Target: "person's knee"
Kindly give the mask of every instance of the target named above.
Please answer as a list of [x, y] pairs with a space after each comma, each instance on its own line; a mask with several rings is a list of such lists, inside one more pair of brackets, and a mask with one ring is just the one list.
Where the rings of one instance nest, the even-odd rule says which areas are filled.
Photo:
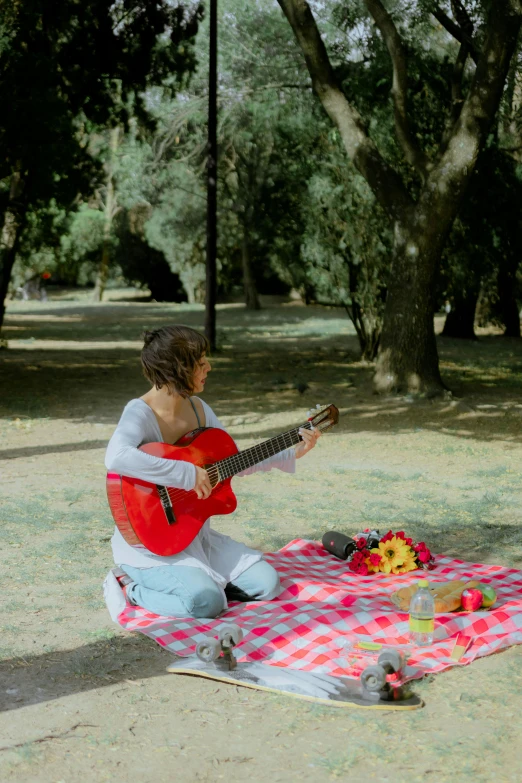
[[248, 594], [252, 596], [257, 600], [271, 600], [279, 595], [281, 591], [279, 576], [277, 572], [270, 564], [263, 560], [256, 563], [243, 573], [240, 578], [236, 580], [236, 584]]
[[260, 586], [264, 591], [260, 597], [261, 600], [270, 600], [278, 596], [281, 591], [280, 581], [278, 572], [269, 564], [264, 561], [261, 562], [267, 567], [263, 569], [263, 577]]
[[193, 596], [193, 604], [191, 614], [197, 618], [212, 618], [216, 617], [224, 610], [225, 606], [223, 594], [216, 585], [211, 586], [206, 586], [197, 591]]

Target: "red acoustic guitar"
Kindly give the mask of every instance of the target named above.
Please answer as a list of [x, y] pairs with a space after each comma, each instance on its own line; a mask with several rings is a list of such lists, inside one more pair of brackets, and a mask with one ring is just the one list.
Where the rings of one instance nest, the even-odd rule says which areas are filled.
[[300, 442], [299, 429], [315, 427], [323, 432], [337, 423], [339, 414], [334, 404], [316, 410], [307, 422], [260, 444], [239, 452], [231, 436], [221, 429], [201, 427], [188, 433], [173, 445], [158, 442], [146, 444], [139, 448], [144, 452], [158, 457], [189, 462], [207, 470], [213, 488], [209, 498], [199, 500], [194, 490], [188, 491], [159, 485], [112, 473], [107, 474], [107, 492], [109, 504], [114, 520], [125, 540], [132, 545], [142, 545], [155, 554], [166, 556], [175, 554], [185, 549], [197, 535], [204, 523], [210, 516], [229, 514], [235, 510], [238, 502], [231, 488], [231, 477]]

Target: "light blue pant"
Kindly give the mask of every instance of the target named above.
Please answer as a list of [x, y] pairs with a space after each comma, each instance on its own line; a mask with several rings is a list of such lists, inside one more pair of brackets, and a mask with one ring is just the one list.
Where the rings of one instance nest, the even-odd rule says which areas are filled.
[[[225, 608], [223, 592], [205, 571], [197, 567], [179, 566], [166, 566], [141, 569], [122, 564], [121, 568], [133, 579], [133, 583], [128, 585], [127, 592], [129, 600], [151, 612], [164, 616], [181, 617], [213, 618], [219, 615]], [[280, 585], [277, 571], [269, 564], [262, 560], [254, 564], [233, 581], [235, 585], [257, 600], [270, 600], [280, 594]]]

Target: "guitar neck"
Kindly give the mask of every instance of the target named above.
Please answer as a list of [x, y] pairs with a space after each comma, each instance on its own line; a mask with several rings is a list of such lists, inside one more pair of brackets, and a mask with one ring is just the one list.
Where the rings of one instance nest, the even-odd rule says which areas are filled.
[[236, 475], [244, 470], [262, 462], [268, 458], [277, 454], [292, 446], [296, 445], [301, 439], [299, 433], [299, 429], [311, 429], [311, 422], [308, 421], [298, 427], [283, 433], [275, 437], [215, 463], [213, 467], [217, 467], [219, 471], [219, 479], [222, 480]]

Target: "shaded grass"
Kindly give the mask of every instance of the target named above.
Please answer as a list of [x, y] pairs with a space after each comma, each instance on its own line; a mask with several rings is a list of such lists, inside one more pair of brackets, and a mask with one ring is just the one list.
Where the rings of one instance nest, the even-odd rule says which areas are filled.
[[[320, 539], [327, 528], [351, 534], [363, 527], [403, 529], [435, 550], [478, 562], [518, 563], [521, 540], [518, 508], [522, 499], [519, 483], [521, 420], [509, 406], [521, 404], [522, 348], [495, 339], [472, 346], [440, 340], [444, 377], [479, 404], [492, 404], [491, 414], [475, 416], [441, 404], [377, 398], [367, 388], [372, 371], [354, 360], [354, 341], [337, 315], [321, 309], [274, 308], [251, 315], [231, 309], [219, 312], [223, 352], [216, 355], [207, 400], [231, 426], [235, 438], [251, 442], [281, 431], [279, 415], [287, 414], [289, 426], [317, 401], [330, 398], [343, 410], [341, 420], [331, 439], [325, 438], [311, 456], [299, 463], [296, 476], [271, 473], [234, 482], [239, 501], [237, 513], [216, 520], [214, 527], [268, 551], [299, 537]], [[109, 539], [113, 524], [102, 495], [103, 459], [81, 453], [57, 454], [57, 488], [0, 500], [0, 535], [5, 548], [9, 579], [2, 653], [12, 658], [5, 666], [5, 678], [29, 676], [28, 699], [42, 686], [63, 696], [127, 680], [129, 674], [141, 678], [152, 660], [157, 662], [155, 674], [165, 671], [165, 652], [146, 638], [123, 635], [110, 623], [102, 604], [101, 581], [111, 562]], [[400, 759], [401, 779], [452, 781], [508, 780], [510, 771], [502, 759], [512, 758], [519, 726], [518, 710], [506, 715], [505, 701], [490, 700], [489, 693], [498, 690], [508, 699], [520, 685], [518, 650], [413, 685], [425, 698], [427, 710], [389, 717], [362, 712], [346, 712], [258, 694], [245, 697], [232, 690], [210, 690], [200, 684], [180, 685], [172, 705], [183, 712], [184, 725], [191, 721], [195, 693], [233, 722], [213, 729], [225, 743], [231, 731], [240, 733], [235, 712], [250, 699], [257, 721], [274, 727], [274, 745], [282, 741], [292, 755], [303, 735], [307, 737], [306, 760], [301, 762], [303, 776], [395, 781]], [[136, 339], [142, 329], [178, 319], [200, 328], [203, 309], [150, 305], [111, 309], [84, 305], [75, 324], [31, 322], [29, 311], [21, 320], [27, 337], [57, 339], [53, 351], [8, 351], [0, 359], [7, 395], [1, 402], [6, 419], [0, 422], [0, 432], [28, 446], [51, 417], [74, 419], [81, 437], [92, 438], [88, 422], [115, 422], [127, 398], [144, 390], [137, 363], [138, 350], [118, 347], [118, 341]], [[116, 697], [143, 715], [150, 709], [149, 687]], [[106, 341], [107, 349], [64, 351], [58, 346], [61, 339]], [[93, 741], [100, 754], [120, 741], [107, 723]], [[269, 387], [278, 379], [311, 383], [311, 391], [272, 391]], [[63, 388], [74, 382], [78, 397], [63, 400]], [[25, 408], [32, 417], [16, 425], [13, 417]], [[14, 655], [24, 655], [33, 665], [18, 665]], [[240, 735], [253, 745], [258, 730]], [[56, 312], [72, 314], [77, 306], [72, 303]], [[38, 477], [38, 454], [31, 469]], [[169, 701], [162, 686], [159, 700]], [[11, 460], [12, 471], [22, 462]]]
[[[349, 535], [367, 527], [375, 528], [383, 533], [389, 530], [405, 530], [417, 540], [426, 540], [434, 552], [453, 554], [476, 561], [479, 554], [488, 556], [489, 562], [496, 561], [508, 565], [516, 563], [521, 555], [522, 531], [517, 524], [519, 506], [522, 500], [518, 486], [511, 484], [509, 493], [496, 488], [498, 475], [482, 476], [480, 489], [468, 486], [465, 491], [443, 489], [441, 483], [423, 474], [410, 474], [404, 477], [397, 474], [386, 474], [384, 481], [380, 471], [343, 471], [344, 486], [319, 476], [323, 491], [318, 493], [316, 484], [306, 485], [307, 476], [293, 479], [293, 484], [306, 484], [299, 492], [290, 487], [287, 492], [273, 496], [259, 483], [257, 492], [244, 491], [242, 486], [237, 489], [240, 503], [236, 518], [241, 527], [247, 530], [255, 546], [270, 550], [281, 547], [294, 537], [320, 539], [327, 529], [339, 530]], [[295, 531], [290, 537], [281, 532], [280, 520], [285, 520], [285, 528]], [[423, 488], [418, 487], [422, 476]]]

